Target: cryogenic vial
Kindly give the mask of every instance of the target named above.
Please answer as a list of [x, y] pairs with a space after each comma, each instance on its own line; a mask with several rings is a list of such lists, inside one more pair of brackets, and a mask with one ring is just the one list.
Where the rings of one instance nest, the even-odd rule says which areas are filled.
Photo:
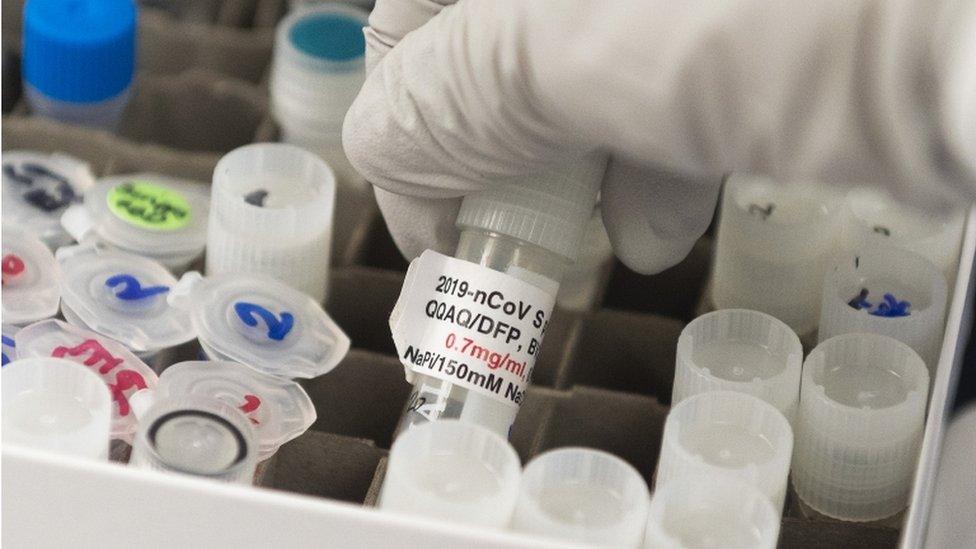
[[526, 465], [511, 525], [514, 530], [589, 544], [618, 547], [639, 547], [648, 511], [649, 497], [647, 486], [640, 474], [628, 463], [606, 452], [583, 448], [564, 448], [546, 452], [534, 458]]
[[35, 114], [65, 122], [109, 129], [116, 127], [129, 100], [135, 67], [137, 10], [133, 0], [94, 0], [76, 1], [54, 0], [29, 0], [23, 10], [23, 77], [27, 101]]
[[454, 259], [427, 249], [409, 268], [400, 297], [389, 320], [394, 342], [413, 390], [397, 432], [433, 419], [453, 418], [485, 426], [507, 437], [521, 403], [551, 315], [561, 276], [576, 257], [586, 227], [591, 218], [605, 163], [602, 158], [588, 156], [567, 165], [559, 172], [542, 173], [515, 180], [499, 181], [489, 189], [465, 196], [456, 223], [461, 232]]
[[59, 358], [27, 358], [14, 361], [3, 368], [0, 380], [2, 391], [2, 420], [3, 444], [22, 445], [75, 456], [99, 459], [108, 459], [111, 406], [111, 397], [105, 383], [89, 369], [77, 364]]
[[590, 310], [598, 306], [603, 297], [613, 264], [614, 253], [599, 208], [597, 206], [586, 228], [576, 261], [572, 264], [564, 275], [556, 298], [557, 306], [562, 309], [576, 311]]
[[154, 174], [134, 174], [101, 178], [84, 196], [84, 203], [68, 208], [62, 218], [62, 225], [79, 243], [91, 237], [117, 249], [156, 260], [179, 275], [202, 253], [207, 240], [209, 198], [205, 185]]
[[929, 376], [923, 360], [908, 346], [889, 337], [875, 334], [844, 334], [819, 343], [804, 362], [791, 478], [801, 501], [821, 514], [848, 521], [871, 521], [887, 518], [904, 509], [907, 504], [923, 431]]
[[398, 438], [392, 446], [378, 504], [383, 510], [447, 520], [458, 523], [494, 527], [505, 527], [510, 520], [517, 496], [521, 471], [519, 457], [508, 441], [485, 428], [456, 421], [446, 420], [425, 424]]
[[242, 364], [228, 361], [188, 361], [176, 364], [166, 369], [160, 377], [156, 392], [151, 395], [152, 401], [192, 394], [216, 398], [239, 410], [248, 419], [254, 430], [257, 443], [257, 459], [260, 463], [271, 457], [281, 445], [303, 434], [316, 419], [315, 409], [308, 395], [302, 387], [293, 381], [264, 374]]
[[712, 301], [717, 309], [738, 308], [757, 310], [771, 315], [783, 321], [802, 337], [814, 330], [818, 320], [823, 278], [837, 241], [839, 198], [828, 189], [812, 184], [779, 184], [767, 179], [732, 174], [726, 182], [720, 212], [715, 260], [711, 284]]
[[712, 391], [694, 395], [673, 406], [667, 417], [657, 470], [656, 485], [660, 487], [675, 479], [690, 476], [705, 478], [714, 475], [732, 475], [754, 485], [768, 497], [777, 511], [781, 511], [784, 503], [793, 447], [793, 432], [785, 416], [769, 403], [751, 395], [728, 391]]
[[56, 254], [62, 273], [62, 313], [68, 322], [118, 340], [156, 369], [161, 370], [166, 364], [166, 350], [194, 339], [196, 335], [187, 313], [170, 306], [167, 301], [167, 295], [176, 283], [176, 278], [159, 263], [144, 257], [91, 244], [61, 248]]
[[266, 275], [230, 273], [203, 278], [196, 272], [189, 272], [183, 276], [168, 298], [170, 303], [187, 314], [204, 352], [209, 359], [241, 362], [263, 373], [284, 378], [312, 378], [328, 373], [343, 359], [350, 347], [350, 340], [321, 307], [306, 295]]
[[2, 323], [2, 366], [6, 366], [10, 362], [16, 359], [16, 342], [14, 338], [21, 328], [13, 324]]
[[81, 364], [97, 374], [110, 391], [111, 399], [111, 438], [131, 444], [139, 422], [132, 410], [130, 400], [137, 391], [155, 388], [158, 379], [156, 374], [141, 360], [120, 343], [106, 336], [56, 320], [51, 319], [32, 324], [20, 330], [14, 338], [18, 359], [55, 357]]
[[153, 402], [149, 410], [139, 411], [140, 428], [135, 440], [129, 465], [142, 468], [179, 473], [225, 481], [250, 484], [254, 476], [257, 457], [256, 435], [247, 417], [234, 407], [214, 397], [195, 394], [184, 394]]
[[368, 26], [368, 12], [355, 7], [331, 3], [304, 7], [291, 12], [277, 26], [270, 83], [272, 113], [280, 128], [282, 141], [303, 147], [321, 156], [335, 172], [337, 185], [341, 188], [349, 188], [363, 192], [371, 192], [370, 187], [348, 161], [341, 144], [341, 128], [346, 113], [365, 79], [365, 43], [363, 28]]
[[81, 160], [64, 154], [29, 151], [4, 151], [2, 157], [2, 209], [4, 223], [18, 228], [41, 239], [53, 250], [72, 242], [72, 238], [61, 225], [60, 217], [70, 204], [80, 203], [83, 194], [94, 182], [94, 176], [89, 165]]
[[862, 187], [850, 191], [845, 198], [845, 218], [843, 236], [844, 247], [849, 250], [870, 249], [877, 247], [895, 247], [909, 250], [927, 258], [950, 280], [955, 280], [962, 238], [962, 231], [965, 220], [965, 209], [946, 204], [943, 214], [937, 214], [930, 211], [920, 211], [899, 202], [884, 190]]
[[728, 390], [754, 395], [770, 403], [782, 412], [789, 421], [793, 420], [798, 399], [803, 351], [799, 338], [786, 324], [765, 313], [741, 309], [724, 309], [701, 315], [683, 329], [678, 341], [672, 401], [673, 405], [692, 395], [715, 390]]
[[333, 172], [326, 163], [313, 154], [298, 147], [285, 144], [261, 143], [238, 148], [221, 158], [214, 171], [210, 222], [206, 258], [206, 274], [211, 275], [230, 273], [256, 273], [270, 275], [307, 294], [320, 303], [324, 302], [327, 290], [336, 188]]
[[4, 322], [17, 325], [22, 325], [53, 316], [57, 313], [61, 297], [59, 285], [61, 278], [61, 272], [51, 252], [43, 242], [36, 237], [19, 228], [3, 224], [2, 257], [0, 264], [2, 271], [2, 314]]
[[766, 495], [753, 486], [737, 478], [723, 475], [681, 477], [656, 489], [651, 501], [644, 541], [643, 549], [710, 549], [720, 547], [730, 549], [773, 549], [777, 543], [781, 519]]
[[933, 378], [941, 348], [947, 299], [947, 284], [942, 272], [926, 258], [906, 250], [885, 246], [876, 247], [840, 254], [825, 278], [820, 325], [818, 336], [821, 342], [839, 334], [861, 332], [887, 335], [905, 343], [918, 352], [926, 363]]

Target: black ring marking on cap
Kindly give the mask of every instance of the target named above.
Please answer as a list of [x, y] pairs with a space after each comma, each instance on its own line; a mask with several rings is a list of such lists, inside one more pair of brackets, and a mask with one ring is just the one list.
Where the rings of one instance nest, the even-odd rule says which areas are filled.
[[[238, 454], [234, 461], [223, 470], [226, 470], [241, 463], [247, 457], [248, 449], [247, 441], [239, 429], [229, 421], [223, 417], [213, 413], [200, 410], [190, 409], [186, 409], [169, 412], [157, 418], [149, 428], [147, 434], [147, 438], [154, 451], [159, 454], [156, 444], [156, 439], [157, 431], [165, 424], [174, 419], [190, 416], [200, 417], [211, 420], [225, 427], [233, 434], [238, 445]], [[193, 474], [201, 474], [197, 471], [182, 471]]]

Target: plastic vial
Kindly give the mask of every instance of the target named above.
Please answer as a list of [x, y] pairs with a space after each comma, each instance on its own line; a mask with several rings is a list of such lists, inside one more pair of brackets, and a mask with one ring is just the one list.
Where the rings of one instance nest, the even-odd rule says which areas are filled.
[[657, 471], [656, 482], [658, 487], [686, 476], [706, 478], [716, 475], [732, 475], [754, 485], [769, 498], [777, 511], [781, 511], [784, 503], [793, 447], [793, 432], [785, 416], [770, 404], [752, 395], [728, 391], [713, 391], [695, 395], [684, 400], [672, 408], [667, 417]]
[[727, 390], [754, 395], [770, 403], [792, 422], [798, 401], [803, 350], [798, 337], [786, 324], [767, 314], [743, 309], [725, 309], [705, 314], [695, 319], [683, 329], [677, 344], [676, 368], [672, 399], [674, 405], [695, 394], [717, 390]]
[[578, 256], [576, 260], [564, 275], [557, 296], [557, 305], [560, 309], [574, 311], [583, 311], [592, 309], [598, 306], [603, 297], [613, 264], [614, 254], [603, 220], [601, 212], [598, 206], [587, 225]]
[[104, 382], [86, 367], [59, 358], [28, 358], [14, 361], [4, 367], [0, 376], [2, 391], [2, 425], [4, 444], [22, 445], [87, 458], [104, 459], [108, 458], [111, 399], [109, 391]]
[[293, 381], [264, 374], [242, 364], [228, 361], [186, 361], [168, 367], [160, 377], [155, 394], [139, 397], [144, 399], [151, 396], [151, 402], [168, 398], [181, 398], [186, 395], [197, 395], [218, 399], [240, 411], [248, 420], [254, 430], [257, 444], [257, 461], [262, 462], [272, 457], [280, 446], [306, 432], [316, 418], [316, 412], [310, 398], [302, 387]]
[[819, 314], [823, 278], [836, 245], [839, 201], [829, 190], [813, 185], [786, 185], [760, 178], [732, 174], [725, 184], [720, 214], [714, 266], [711, 285], [712, 301], [717, 309], [742, 308], [765, 312], [783, 321], [802, 337], [816, 329]]
[[60, 218], [69, 205], [79, 203], [85, 191], [93, 185], [95, 178], [88, 163], [64, 154], [27, 151], [4, 151], [2, 157], [2, 211], [5, 224], [15, 226], [39, 238], [53, 250], [72, 242], [72, 238], [61, 225]]
[[326, 374], [338, 365], [350, 348], [350, 339], [319, 305], [307, 295], [265, 275], [231, 273], [203, 278], [195, 271], [184, 275], [168, 298], [171, 305], [187, 313], [205, 355], [212, 360], [225, 360], [243, 363], [265, 374], [288, 378], [311, 378]]
[[122, 344], [104, 335], [57, 320], [49, 319], [29, 325], [18, 332], [14, 338], [18, 359], [29, 358], [62, 358], [84, 366], [96, 374], [110, 390], [112, 399], [110, 436], [112, 440], [119, 440], [131, 445], [137, 427], [137, 419], [132, 409], [131, 398], [140, 390], [156, 388], [158, 378], [155, 372]]
[[564, 448], [546, 452], [534, 458], [526, 465], [512, 523], [514, 530], [578, 542], [617, 547], [639, 547], [648, 510], [649, 496], [647, 485], [639, 473], [625, 461], [605, 452], [584, 448]]
[[336, 190], [335, 177], [329, 166], [317, 156], [296, 146], [284, 144], [262, 143], [238, 148], [224, 156], [216, 166], [213, 179], [211, 211], [206, 257], [206, 273], [211, 276], [226, 273], [259, 273], [269, 275], [310, 296], [319, 303], [323, 303], [327, 292]]
[[941, 348], [947, 299], [947, 284], [942, 272], [926, 258], [906, 250], [889, 247], [873, 247], [868, 249], [843, 254], [827, 275], [825, 281], [820, 326], [818, 337], [821, 342], [839, 334], [859, 332], [874, 333], [890, 336], [910, 346], [920, 355], [929, 367], [930, 377], [934, 375]]
[[84, 194], [84, 203], [69, 207], [62, 217], [62, 226], [79, 242], [96, 241], [117, 249], [156, 260], [175, 273], [180, 274], [203, 253], [207, 238], [209, 198], [206, 185], [150, 173], [104, 177]]
[[474, 425], [448, 420], [431, 422], [412, 430], [397, 439], [392, 446], [378, 504], [382, 510], [449, 520], [453, 522], [492, 527], [505, 527], [511, 518], [518, 492], [521, 470], [518, 455], [508, 441], [487, 429]]
[[844, 246], [850, 250], [866, 249], [891, 246], [906, 249], [926, 257], [950, 280], [954, 280], [957, 270], [966, 210], [948, 205], [945, 213], [940, 216], [927, 211], [920, 211], [898, 202], [888, 193], [880, 189], [861, 187], [848, 192], [845, 201]]
[[254, 430], [246, 417], [233, 407], [215, 398], [191, 394], [179, 396], [155, 402], [144, 414], [140, 414], [140, 428], [135, 441], [129, 463], [131, 466], [179, 473], [225, 481], [250, 484], [254, 476], [257, 456], [257, 447]]
[[62, 272], [61, 288], [63, 295], [61, 312], [68, 322], [118, 340], [157, 370], [165, 367], [166, 357], [164, 351], [192, 340], [196, 335], [190, 323], [188, 314], [168, 305], [167, 295], [176, 283], [176, 278], [159, 263], [144, 257], [89, 244], [59, 249], [56, 255]]
[[23, 34], [23, 76], [27, 101], [35, 114], [64, 122], [109, 129], [116, 128], [129, 99], [135, 64], [137, 10], [133, 0], [30, 0], [24, 7]]
[[341, 144], [341, 128], [345, 115], [365, 80], [365, 43], [363, 28], [368, 26], [368, 12], [352, 6], [331, 3], [305, 6], [293, 11], [277, 25], [270, 84], [272, 113], [280, 128], [282, 141], [303, 147], [321, 156], [334, 171], [338, 186], [362, 192], [370, 192], [370, 187], [348, 161]]
[[22, 325], [53, 316], [57, 313], [61, 296], [59, 285], [61, 278], [61, 272], [51, 252], [44, 243], [37, 238], [18, 228], [4, 224], [3, 229], [1, 266], [2, 270], [2, 314], [4, 323]]
[[907, 504], [923, 431], [929, 375], [922, 359], [908, 346], [889, 337], [875, 334], [844, 334], [824, 341], [811, 352], [804, 363], [792, 475], [794, 486], [801, 500], [819, 513], [838, 519], [853, 521], [872, 521], [889, 517], [904, 509]]
[[720, 475], [681, 477], [655, 490], [651, 503], [644, 541], [643, 549], [710, 549], [719, 547], [731, 549], [771, 549], [776, 547], [781, 519], [766, 495], [753, 486], [735, 477]]
[[[456, 224], [461, 231], [455, 257], [507, 274], [556, 295], [563, 275], [576, 256], [587, 225], [591, 218], [605, 163], [589, 157], [568, 169], [536, 175], [530, 180], [500, 181], [490, 189], [469, 195], [463, 200]], [[437, 419], [458, 419], [479, 424], [507, 437], [519, 408], [435, 377], [417, 373], [413, 380], [413, 389], [397, 432], [433, 418], [418, 411], [413, 404], [421, 400], [437, 410]]]

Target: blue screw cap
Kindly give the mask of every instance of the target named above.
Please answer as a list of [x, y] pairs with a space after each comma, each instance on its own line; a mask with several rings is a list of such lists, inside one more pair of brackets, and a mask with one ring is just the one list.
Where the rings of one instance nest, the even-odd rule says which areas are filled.
[[289, 35], [291, 41], [297, 49], [310, 56], [335, 62], [349, 61], [365, 55], [365, 39], [363, 33], [363, 21], [343, 13], [319, 12], [314, 11], [298, 20], [290, 30]]
[[27, 0], [24, 10], [23, 41], [23, 74], [25, 82], [43, 94], [55, 100], [79, 103], [97, 102], [115, 97], [129, 86], [133, 78], [135, 66], [137, 9], [133, 0]]

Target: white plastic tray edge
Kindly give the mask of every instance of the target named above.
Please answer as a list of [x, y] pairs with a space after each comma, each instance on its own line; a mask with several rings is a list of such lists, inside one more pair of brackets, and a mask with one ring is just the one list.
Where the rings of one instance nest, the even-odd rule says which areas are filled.
[[923, 547], [946, 426], [956, 383], [962, 368], [969, 334], [973, 320], [973, 294], [974, 290], [973, 269], [976, 258], [976, 206], [969, 210], [960, 256], [960, 264], [949, 308], [942, 349], [937, 368], [926, 422], [925, 433], [915, 474], [909, 512], [901, 533], [900, 549], [914, 549]]

